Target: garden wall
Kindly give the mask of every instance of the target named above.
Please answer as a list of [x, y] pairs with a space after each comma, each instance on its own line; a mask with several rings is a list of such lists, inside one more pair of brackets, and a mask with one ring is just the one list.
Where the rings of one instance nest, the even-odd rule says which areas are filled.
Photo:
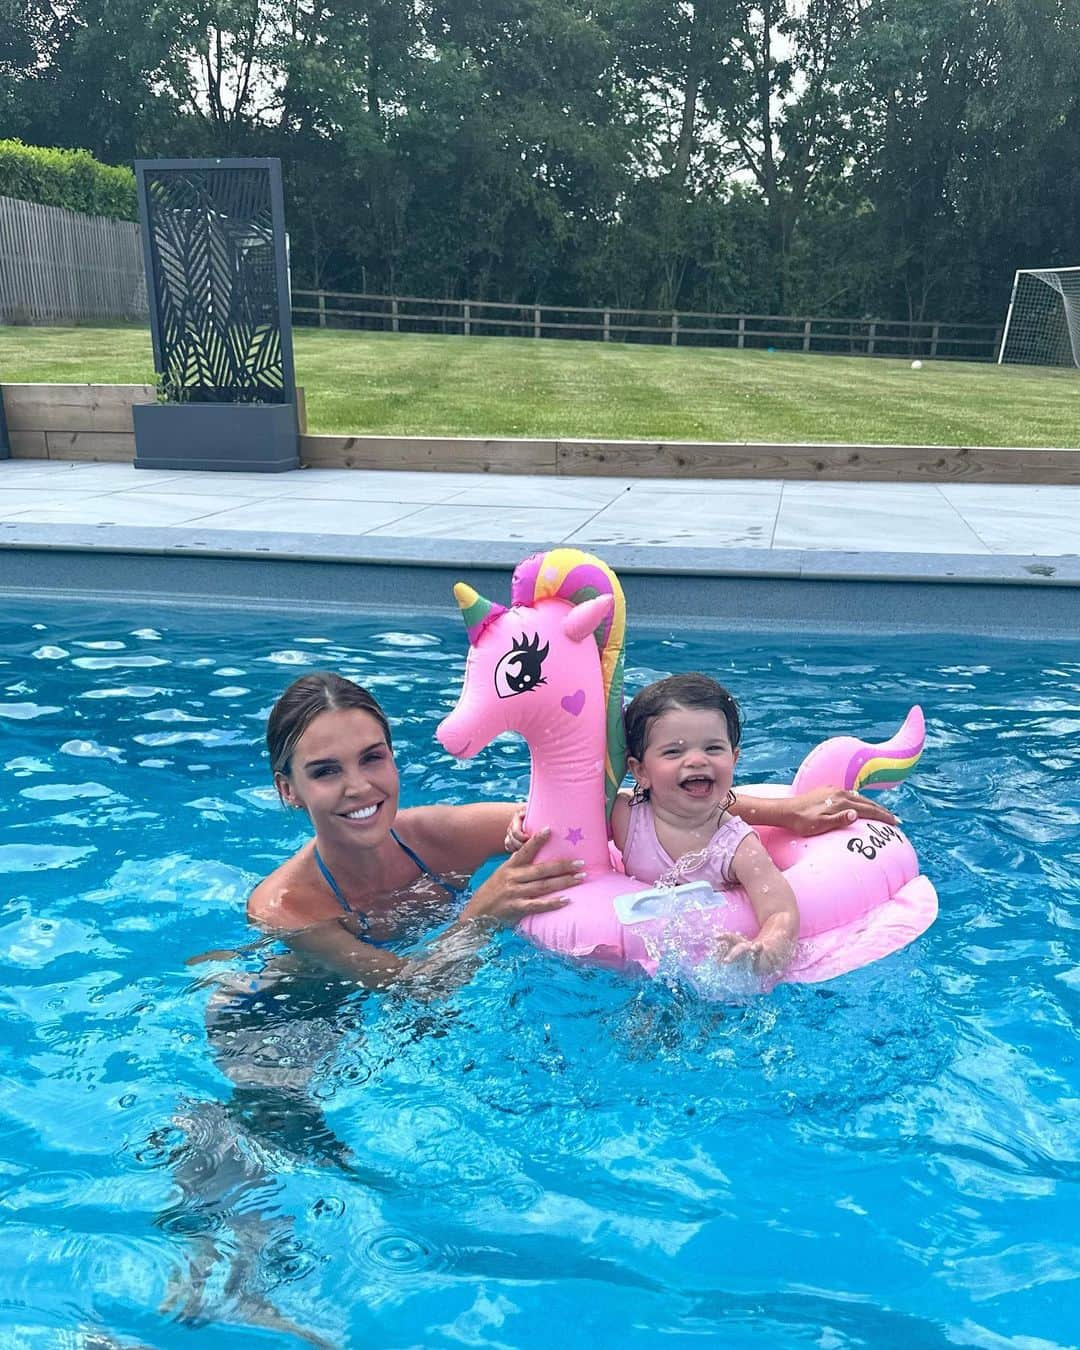
[[[844, 481], [1029, 483], [1080, 485], [1080, 450], [926, 446], [664, 442], [400, 436], [338, 436], [305, 434], [303, 391], [298, 389], [301, 461], [305, 466], [384, 470], [440, 471], [661, 478], [775, 478]], [[134, 457], [133, 404], [155, 402], [156, 390], [148, 385], [1, 384], [13, 458], [133, 462]]]

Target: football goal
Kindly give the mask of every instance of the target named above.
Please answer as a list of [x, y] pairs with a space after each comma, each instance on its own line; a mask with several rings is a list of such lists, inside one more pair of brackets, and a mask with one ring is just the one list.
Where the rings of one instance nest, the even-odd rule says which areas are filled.
[[1024, 269], [1016, 272], [1008, 311], [1001, 340], [998, 362], [1080, 367], [1080, 267], [1056, 269]]

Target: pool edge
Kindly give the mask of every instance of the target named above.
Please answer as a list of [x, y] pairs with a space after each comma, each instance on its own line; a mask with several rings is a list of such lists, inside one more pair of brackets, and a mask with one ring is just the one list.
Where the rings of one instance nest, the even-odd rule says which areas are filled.
[[[598, 549], [623, 580], [634, 619], [647, 622], [673, 621], [687, 627], [714, 626], [972, 633], [1041, 637], [1080, 634], [1080, 557], [842, 552], [828, 550], [699, 549], [617, 545]], [[102, 597], [289, 607], [448, 610], [451, 584], [462, 576], [501, 599], [513, 566], [530, 552], [551, 545], [551, 541], [492, 543], [474, 541], [261, 533], [98, 526], [54, 526], [1, 522], [0, 527], [0, 594]]]

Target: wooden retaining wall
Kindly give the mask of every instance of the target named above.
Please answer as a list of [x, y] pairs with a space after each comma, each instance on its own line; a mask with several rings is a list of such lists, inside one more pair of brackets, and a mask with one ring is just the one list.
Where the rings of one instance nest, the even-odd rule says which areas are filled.
[[[94, 385], [13, 383], [0, 385], [7, 422], [11, 457], [75, 461], [133, 462], [135, 451], [132, 409], [135, 404], [155, 403], [157, 395], [154, 385]], [[297, 389], [300, 426], [306, 426], [304, 390]]]
[[554, 440], [364, 436], [342, 437], [308, 435], [301, 438], [301, 458], [307, 466], [423, 471], [600, 476], [655, 478], [781, 479], [835, 481], [1024, 483], [1029, 484], [1080, 484], [1080, 450], [864, 445]]
[[0, 388], [3, 395], [12, 458], [132, 462], [134, 455], [133, 406], [137, 403], [153, 403], [157, 392], [150, 385], [3, 384]]
[[[1080, 485], [1080, 450], [1043, 448], [937, 447], [883, 445], [783, 444], [406, 436], [337, 436], [301, 434], [301, 458], [304, 466], [381, 470], [671, 478], [695, 477], [729, 479], [761, 478], [841, 481], [962, 482]], [[12, 458], [132, 462], [134, 457], [133, 404], [155, 401], [155, 388], [145, 385], [3, 384], [3, 392]], [[305, 425], [302, 391], [299, 391], [301, 428]]]

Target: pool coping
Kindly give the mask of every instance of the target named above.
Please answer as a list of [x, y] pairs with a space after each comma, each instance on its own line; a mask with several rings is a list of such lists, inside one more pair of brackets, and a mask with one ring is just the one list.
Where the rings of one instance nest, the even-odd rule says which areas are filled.
[[[28, 550], [264, 560], [272, 558], [318, 563], [358, 563], [393, 566], [459, 566], [485, 570], [511, 568], [531, 552], [552, 546], [550, 540], [504, 542], [425, 538], [198, 529], [189, 527], [132, 527], [109, 525], [56, 525], [0, 521], [0, 551]], [[604, 559], [618, 572], [721, 577], [770, 577], [794, 579], [1028, 586], [1080, 586], [1080, 555], [951, 554], [820, 549], [710, 548], [613, 544], [603, 549]]]
[[[464, 540], [144, 528], [101, 525], [51, 525], [0, 521], [0, 594], [270, 608], [367, 609], [452, 612], [452, 582], [465, 578], [496, 600], [505, 600], [511, 570], [529, 553], [551, 546], [551, 541], [483, 542]], [[621, 576], [633, 619], [685, 628], [722, 626], [741, 629], [959, 633], [1041, 638], [1080, 635], [1080, 558], [1076, 556], [973, 555], [762, 549], [719, 549], [620, 545], [602, 549], [604, 560]]]

